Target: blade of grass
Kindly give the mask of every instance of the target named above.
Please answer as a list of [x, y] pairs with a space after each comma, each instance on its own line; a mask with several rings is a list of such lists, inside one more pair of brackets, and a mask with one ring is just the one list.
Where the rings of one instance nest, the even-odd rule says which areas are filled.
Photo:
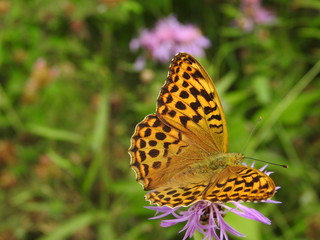
[[27, 124], [26, 127], [26, 131], [35, 135], [54, 140], [68, 141], [69, 142], [76, 143], [80, 143], [83, 141], [83, 137], [80, 135], [76, 133], [64, 130], [53, 128], [47, 126], [43, 126], [35, 124]]
[[252, 141], [252, 144], [250, 144], [251, 149], [256, 149], [266, 138], [267, 135], [280, 117], [281, 115], [285, 110], [294, 100], [306, 87], [310, 82], [316, 78], [320, 71], [320, 59], [300, 80], [288, 93], [283, 99], [283, 100], [279, 102], [267, 119], [265, 120], [263, 128], [260, 128], [255, 137], [255, 141]]
[[[108, 127], [109, 125], [108, 121], [109, 117], [109, 105], [108, 103], [109, 95], [106, 91], [101, 94], [101, 101], [99, 102], [98, 111], [96, 117], [95, 124], [91, 140], [90, 145], [94, 155], [93, 158], [94, 159], [88, 170], [83, 186], [83, 190], [87, 193], [91, 188], [95, 180], [99, 176], [99, 172], [103, 167], [102, 160], [109, 156], [104, 156], [102, 149], [103, 149], [103, 145], [109, 146], [110, 145], [104, 141], [108, 141], [107, 134], [109, 131]], [[103, 176], [107, 178], [109, 176]]]
[[86, 227], [87, 227], [96, 222], [104, 219], [108, 217], [107, 216], [106, 213], [100, 212], [85, 212], [87, 213], [76, 215], [75, 217], [68, 220], [57, 226], [53, 232], [48, 234], [48, 235], [39, 239], [40, 240], [57, 240], [66, 239], [74, 233]]

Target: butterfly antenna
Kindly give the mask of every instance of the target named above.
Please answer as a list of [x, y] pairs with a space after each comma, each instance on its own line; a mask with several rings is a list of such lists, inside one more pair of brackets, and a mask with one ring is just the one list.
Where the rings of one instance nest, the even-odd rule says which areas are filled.
[[244, 144], [241, 152], [244, 152], [245, 149], [248, 145], [249, 141], [251, 138], [259, 123], [261, 122], [262, 118], [261, 116], [260, 116], [257, 121], [255, 125], [251, 131], [245, 142], [245, 144]]
[[275, 163], [273, 163], [266, 161], [254, 158], [248, 157], [244, 157], [247, 159], [249, 159], [261, 162], [267, 163], [271, 165], [280, 166], [284, 168], [288, 168], [288, 165], [284, 165]]

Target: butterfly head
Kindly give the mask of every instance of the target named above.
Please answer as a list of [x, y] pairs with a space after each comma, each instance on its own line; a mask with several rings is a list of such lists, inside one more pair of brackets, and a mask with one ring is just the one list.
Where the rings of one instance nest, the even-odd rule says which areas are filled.
[[245, 157], [244, 154], [240, 153], [228, 153], [232, 156], [230, 156], [231, 160], [233, 163], [233, 164], [237, 165], [241, 163]]

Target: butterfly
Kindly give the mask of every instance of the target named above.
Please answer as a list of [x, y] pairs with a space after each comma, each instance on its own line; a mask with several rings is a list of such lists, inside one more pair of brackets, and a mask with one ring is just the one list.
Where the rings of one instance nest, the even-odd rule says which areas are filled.
[[136, 180], [143, 186], [144, 190], [149, 190], [145, 197], [152, 204], [171, 207], [182, 206], [188, 206], [198, 201], [203, 200], [220, 203], [232, 201], [261, 201], [271, 198], [275, 192], [275, 185], [272, 179], [260, 170], [240, 164], [245, 156], [240, 153], [228, 153], [228, 134], [227, 125], [221, 102], [214, 84], [206, 71], [196, 59], [187, 53], [180, 52], [172, 59], [166, 81], [161, 90], [157, 102], [156, 113], [148, 115], [138, 124], [132, 137], [129, 152], [131, 159], [130, 165], [136, 174]]

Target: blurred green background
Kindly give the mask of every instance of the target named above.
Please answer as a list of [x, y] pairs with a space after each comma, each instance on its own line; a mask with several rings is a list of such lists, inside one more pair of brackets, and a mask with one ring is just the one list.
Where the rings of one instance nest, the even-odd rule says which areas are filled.
[[[150, 0], [111, 0], [89, 1], [64, 0], [46, 1], [0, 0], [0, 225], [0, 240], [109, 239], [182, 239], [183, 234], [177, 234], [183, 225], [166, 228], [159, 227], [160, 220], [147, 220], [155, 213], [143, 207], [149, 205], [143, 198], [145, 193], [135, 179], [135, 175], [129, 166], [130, 159], [127, 151], [135, 126], [146, 115], [155, 111], [156, 98], [167, 75], [169, 63], [159, 63], [150, 57], [145, 49], [135, 52], [131, 51], [129, 45], [132, 39], [138, 37], [141, 29], [154, 27], [157, 21], [174, 13], [180, 23], [196, 25], [211, 42], [211, 47], [205, 50], [206, 56], [198, 59], [204, 66], [215, 81], [224, 106], [229, 128], [229, 147], [231, 152], [243, 151], [245, 155], [277, 163], [290, 165], [288, 169], [269, 165], [268, 170], [274, 171], [273, 179], [281, 188], [274, 198], [283, 204], [247, 204], [265, 214], [272, 222], [271, 226], [240, 219], [230, 214], [225, 217], [232, 226], [252, 239], [320, 239], [319, 171], [320, 167], [320, 77], [320, 4], [318, 0], [295, 1], [277, 0], [263, 1], [262, 6], [274, 13], [275, 21], [271, 24], [255, 23], [251, 30], [240, 25], [243, 16], [242, 1], [229, 0], [225, 1], [205, 0], [196, 1]], [[134, 64], [139, 54], [146, 56], [146, 64], [141, 71], [134, 70]], [[264, 117], [244, 150], [244, 145], [259, 116]]]

